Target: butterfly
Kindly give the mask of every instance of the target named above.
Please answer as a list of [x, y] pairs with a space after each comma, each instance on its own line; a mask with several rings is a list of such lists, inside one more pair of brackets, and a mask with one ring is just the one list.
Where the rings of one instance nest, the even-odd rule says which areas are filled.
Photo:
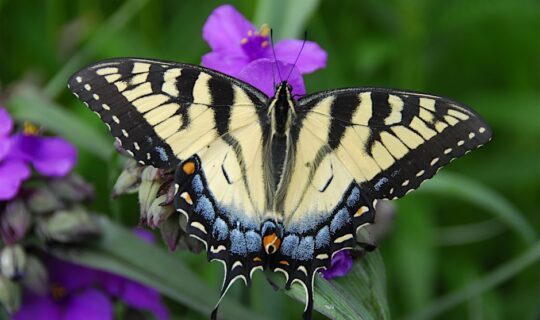
[[266, 269], [285, 274], [287, 290], [296, 282], [306, 290], [304, 319], [311, 319], [313, 305], [313, 282], [318, 270], [328, 268], [335, 253], [356, 247], [356, 232], [374, 221], [376, 200], [400, 198], [434, 175], [444, 165], [491, 140], [491, 130], [479, 115], [465, 105], [443, 97], [414, 92], [377, 88], [355, 88], [331, 90], [307, 95], [297, 99], [291, 94], [292, 88], [285, 80], [278, 84], [273, 97], [269, 97], [251, 85], [213, 70], [189, 64], [137, 58], [119, 58], [95, 63], [75, 73], [68, 82], [70, 90], [104, 121], [117, 141], [140, 165], [161, 168], [176, 168], [174, 205], [177, 212], [187, 219], [187, 233], [205, 244], [208, 260], [221, 262], [225, 270], [221, 296], [211, 316], [216, 319], [219, 302], [233, 283], [241, 278], [248, 286], [255, 271]]

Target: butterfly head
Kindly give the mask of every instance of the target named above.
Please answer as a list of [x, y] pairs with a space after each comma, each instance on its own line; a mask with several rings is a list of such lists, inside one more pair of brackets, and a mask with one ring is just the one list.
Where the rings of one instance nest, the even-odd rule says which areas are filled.
[[292, 90], [292, 86], [286, 81], [281, 81], [276, 87], [276, 95], [280, 94], [285, 95], [291, 95]]
[[291, 94], [292, 90], [292, 86], [286, 81], [283, 81], [277, 86], [275, 94], [271, 101], [269, 109], [269, 113], [271, 113], [272, 123], [273, 132], [279, 135], [283, 135], [287, 133], [291, 126], [293, 119], [295, 115], [295, 106], [296, 104]]

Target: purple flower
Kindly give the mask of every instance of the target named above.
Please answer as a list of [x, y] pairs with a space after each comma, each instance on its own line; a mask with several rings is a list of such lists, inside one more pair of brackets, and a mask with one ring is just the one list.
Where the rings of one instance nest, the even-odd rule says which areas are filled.
[[331, 266], [326, 270], [321, 271], [321, 272], [326, 280], [330, 280], [337, 277], [341, 277], [346, 275], [351, 269], [353, 264], [353, 260], [350, 254], [349, 250], [343, 250], [336, 253], [332, 258]]
[[[268, 95], [274, 95], [274, 76], [276, 82], [286, 79], [291, 69], [294, 68], [288, 80], [293, 86], [293, 94], [304, 94], [305, 90], [301, 75], [313, 72], [318, 69], [325, 67], [327, 58], [326, 52], [315, 43], [310, 41], [306, 41], [300, 57], [295, 65], [293, 66], [304, 41], [291, 39], [281, 41], [275, 44], [274, 48], [278, 62], [279, 72], [275, 69], [275, 65], [270, 40], [270, 29], [265, 25], [259, 31], [231, 5], [222, 5], [214, 10], [207, 20], [203, 28], [203, 36], [213, 51], [202, 57], [202, 65], [241, 79], [248, 82], [260, 89]], [[279, 80], [279, 73], [284, 78]]]
[[37, 172], [44, 176], [51, 177], [62, 177], [69, 173], [73, 167], [76, 161], [76, 151], [74, 147], [66, 141], [60, 138], [54, 137], [45, 137], [29, 134], [21, 133], [10, 135], [14, 126], [13, 122], [6, 110], [0, 107], [0, 201], [10, 200], [16, 196], [22, 182], [30, 177], [31, 173], [30, 165], [31, 163]]
[[[13, 320], [47, 319], [52, 320], [68, 320], [96, 319], [105, 320], [114, 318], [114, 299], [118, 299], [133, 309], [150, 312], [158, 319], [168, 319], [168, 312], [160, 297], [159, 293], [154, 289], [111, 273], [85, 267], [50, 256], [47, 256], [44, 260], [49, 273], [49, 289], [46, 295], [42, 295], [26, 290], [24, 294], [21, 309], [14, 315]], [[143, 232], [138, 229], [137, 234]]]

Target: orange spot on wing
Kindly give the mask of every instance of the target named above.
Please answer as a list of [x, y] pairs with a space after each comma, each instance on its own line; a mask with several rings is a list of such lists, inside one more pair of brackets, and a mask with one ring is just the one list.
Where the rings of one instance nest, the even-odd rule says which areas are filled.
[[193, 202], [191, 197], [189, 193], [185, 192], [180, 195], [188, 204], [193, 205]]
[[254, 257], [253, 260], [255, 262], [260, 262], [263, 260], [259, 257]]
[[184, 163], [182, 167], [183, 171], [187, 174], [190, 175], [194, 173], [196, 168], [195, 163], [191, 161]]
[[283, 265], [287, 265], [287, 266], [291, 264], [286, 260], [282, 260], [278, 262]]
[[369, 211], [369, 209], [365, 206], [361, 206], [354, 215], [354, 217], [359, 217], [365, 213]]
[[265, 251], [268, 254], [272, 254], [278, 251], [279, 247], [280, 247], [281, 241], [278, 236], [274, 233], [273, 233], [269, 235], [268, 235], [263, 238], [263, 243]]

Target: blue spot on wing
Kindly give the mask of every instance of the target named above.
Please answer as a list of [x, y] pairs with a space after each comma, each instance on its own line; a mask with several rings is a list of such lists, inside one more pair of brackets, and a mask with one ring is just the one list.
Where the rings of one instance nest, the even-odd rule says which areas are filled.
[[318, 249], [325, 247], [330, 244], [330, 234], [328, 226], [326, 226], [319, 230], [318, 232], [315, 239], [315, 248]]
[[246, 243], [247, 247], [247, 250], [249, 253], [261, 251], [262, 247], [262, 242], [261, 238], [259, 234], [252, 230], [245, 232]]
[[206, 196], [202, 195], [197, 199], [197, 203], [194, 209], [195, 212], [202, 215], [207, 221], [211, 221], [214, 219], [215, 215], [215, 211], [210, 201]]
[[228, 227], [224, 220], [218, 217], [215, 221], [214, 223], [212, 235], [216, 240], [221, 241], [225, 240], [228, 237], [229, 231]]
[[202, 181], [200, 175], [195, 175], [195, 176], [192, 181], [192, 187], [196, 194], [199, 196], [202, 194], [204, 189]]
[[282, 254], [290, 257], [294, 257], [297, 246], [298, 248], [299, 241], [299, 237], [291, 234], [291, 235], [286, 236], [283, 240], [281, 246], [281, 252]]
[[168, 160], [168, 156], [164, 148], [159, 146], [158, 146], [156, 147], [155, 148], [156, 152], [158, 153], [159, 157], [163, 162], [167, 162]]
[[298, 259], [299, 260], [305, 261], [309, 260], [313, 258], [314, 248], [314, 244], [313, 237], [309, 236], [302, 238], [297, 248], [296, 249], [294, 258]]
[[355, 206], [358, 202], [360, 198], [360, 192], [358, 188], [356, 187], [354, 187], [354, 188], [349, 196], [347, 200], [347, 206], [351, 207]]
[[374, 185], [374, 189], [377, 191], [379, 191], [382, 186], [389, 181], [388, 180], [386, 177], [382, 177], [382, 178], [378, 180], [376, 184]]
[[246, 240], [244, 233], [243, 233], [237, 229], [233, 229], [230, 234], [231, 250], [232, 253], [240, 255], [246, 255], [247, 251], [247, 247]]
[[345, 208], [341, 208], [336, 214], [332, 220], [332, 221], [330, 225], [330, 230], [333, 234], [334, 233], [350, 222], [350, 216], [348, 210]]

